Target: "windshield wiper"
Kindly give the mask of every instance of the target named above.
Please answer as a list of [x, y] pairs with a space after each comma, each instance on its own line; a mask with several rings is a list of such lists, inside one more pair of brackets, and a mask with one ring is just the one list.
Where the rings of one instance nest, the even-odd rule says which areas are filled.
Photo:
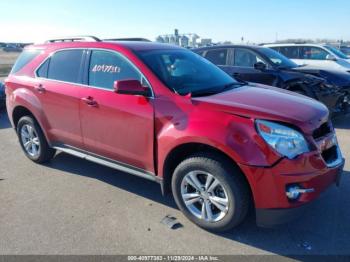
[[208, 88], [210, 89], [203, 90], [196, 92], [192, 92], [192, 96], [194, 97], [197, 96], [207, 96], [216, 94], [224, 92], [230, 90], [234, 88], [237, 88], [248, 84], [246, 83], [248, 82], [242, 81], [238, 82], [233, 82], [225, 85], [220, 89], [214, 88]]

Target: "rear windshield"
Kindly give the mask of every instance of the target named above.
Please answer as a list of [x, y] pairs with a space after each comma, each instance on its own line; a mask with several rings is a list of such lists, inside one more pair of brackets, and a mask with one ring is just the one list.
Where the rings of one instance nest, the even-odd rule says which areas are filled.
[[12, 69], [10, 74], [13, 74], [18, 72], [19, 71], [36, 57], [41, 53], [41, 50], [40, 50], [26, 49], [28, 50], [24, 50], [18, 58]]

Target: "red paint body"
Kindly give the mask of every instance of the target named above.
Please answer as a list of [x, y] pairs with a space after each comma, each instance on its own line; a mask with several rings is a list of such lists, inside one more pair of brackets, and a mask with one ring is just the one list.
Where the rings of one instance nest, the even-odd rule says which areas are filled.
[[[134, 54], [133, 50], [173, 48], [165, 45], [138, 43], [75, 42], [41, 45], [30, 47], [43, 49], [43, 53], [14, 75], [10, 75], [6, 82], [7, 103], [8, 113], [13, 125], [13, 112], [16, 107], [21, 106], [29, 110], [39, 122], [50, 144], [59, 143], [67, 144], [150, 172], [161, 178], [164, 174], [164, 162], [176, 147], [189, 143], [198, 143], [216, 148], [233, 160], [241, 169], [248, 181], [252, 192], [256, 208], [291, 208], [311, 201], [335, 181], [337, 173], [340, 167], [328, 168], [323, 160], [316, 142], [312, 136], [313, 131], [328, 120], [328, 109], [314, 100], [281, 90], [259, 85], [250, 85], [212, 96], [193, 98], [178, 95], [169, 90], [141, 60]], [[44, 79], [35, 78], [34, 71], [53, 51], [69, 48], [94, 48], [112, 50], [119, 52], [129, 59], [147, 78], [153, 90], [154, 98], [119, 94], [82, 85], [75, 85]], [[266, 144], [257, 132], [255, 126], [255, 119], [273, 120], [295, 126], [302, 131], [311, 146], [312, 150], [292, 160], [283, 158]], [[315, 192], [304, 196], [297, 202], [289, 202], [285, 193], [286, 184], [299, 183], [305, 186], [315, 188]], [[82, 99], [91, 97], [99, 106], [90, 106]], [[34, 88], [41, 84], [47, 90], [42, 94]]]

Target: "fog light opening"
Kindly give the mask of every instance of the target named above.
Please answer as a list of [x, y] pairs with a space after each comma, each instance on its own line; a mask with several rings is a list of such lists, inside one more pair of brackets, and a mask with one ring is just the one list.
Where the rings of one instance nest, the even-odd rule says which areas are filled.
[[286, 187], [286, 195], [288, 199], [293, 201], [298, 200], [301, 196], [303, 194], [307, 193], [311, 193], [315, 191], [313, 188], [307, 189], [305, 189], [298, 185], [293, 184]]

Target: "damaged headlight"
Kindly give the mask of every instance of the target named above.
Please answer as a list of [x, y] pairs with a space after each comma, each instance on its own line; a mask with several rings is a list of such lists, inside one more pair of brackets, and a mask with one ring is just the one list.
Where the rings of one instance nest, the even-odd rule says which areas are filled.
[[309, 151], [309, 148], [307, 142], [304, 137], [301, 133], [289, 127], [283, 125], [268, 121], [262, 120], [256, 120], [256, 126], [259, 134], [265, 141], [268, 144], [277, 152], [281, 155], [286, 157], [292, 159], [299, 155]]

